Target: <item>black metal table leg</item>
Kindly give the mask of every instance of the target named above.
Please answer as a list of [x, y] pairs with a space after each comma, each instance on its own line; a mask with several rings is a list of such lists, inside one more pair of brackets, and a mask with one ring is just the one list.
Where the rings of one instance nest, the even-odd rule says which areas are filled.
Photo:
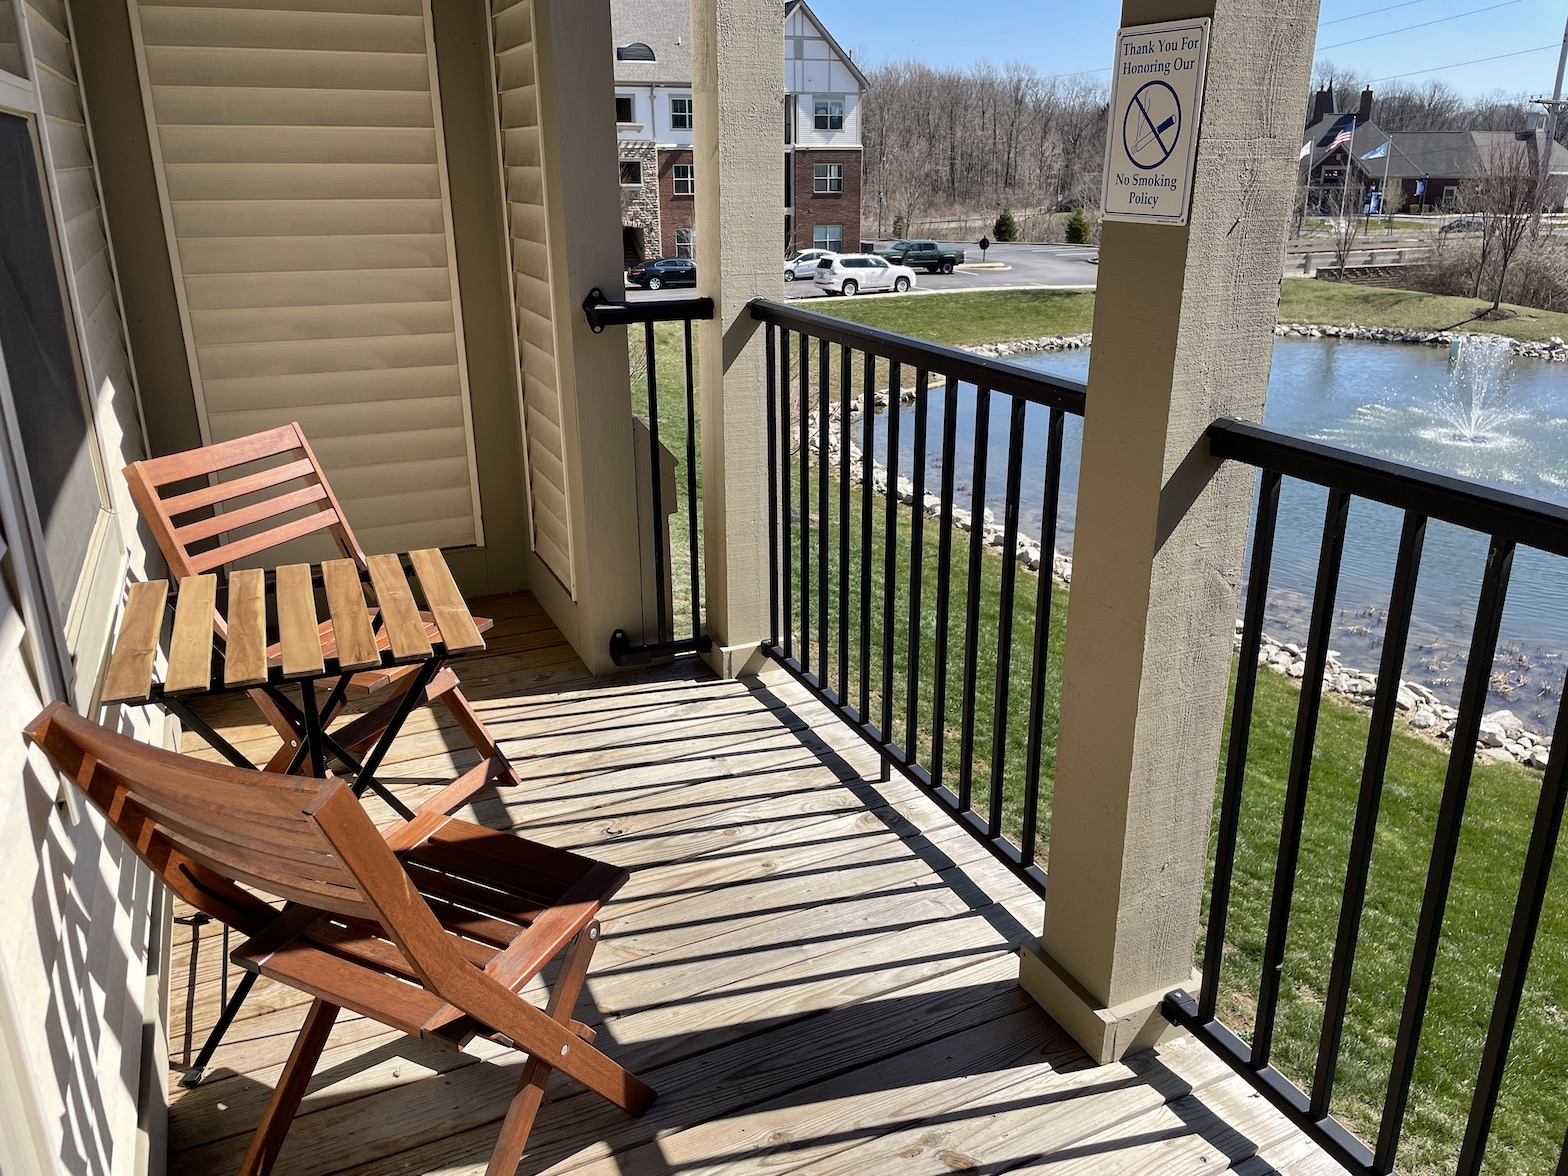
[[180, 1085], [189, 1088], [197, 1086], [221, 1041], [257, 979], [257, 974], [247, 971], [242, 976], [226, 1003], [218, 1020], [200, 1051], [194, 1063], [180, 1079]]
[[177, 716], [186, 726], [195, 731], [215, 750], [221, 754], [234, 766], [255, 770], [254, 765], [177, 697], [163, 695], [155, 700]]
[[305, 743], [309, 758], [311, 775], [319, 780], [326, 777], [326, 758], [323, 743], [324, 733], [313, 679], [300, 682], [300, 707], [304, 722]]
[[372, 790], [406, 819], [412, 819], [414, 814], [391, 794], [375, 777], [382, 762], [405, 722], [420, 703], [426, 690], [444, 665], [444, 658], [435, 657], [420, 666], [407, 690], [401, 698], [390, 721], [365, 759], [353, 787], [356, 796], [362, 796], [367, 789]]

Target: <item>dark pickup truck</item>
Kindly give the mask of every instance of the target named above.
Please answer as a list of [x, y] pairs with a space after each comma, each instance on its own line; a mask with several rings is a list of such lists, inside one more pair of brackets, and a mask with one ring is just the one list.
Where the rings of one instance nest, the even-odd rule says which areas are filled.
[[964, 250], [939, 247], [934, 240], [899, 240], [886, 248], [876, 251], [876, 255], [896, 264], [900, 264], [913, 268], [922, 268], [932, 273], [952, 273], [955, 266], [964, 263], [965, 255]]

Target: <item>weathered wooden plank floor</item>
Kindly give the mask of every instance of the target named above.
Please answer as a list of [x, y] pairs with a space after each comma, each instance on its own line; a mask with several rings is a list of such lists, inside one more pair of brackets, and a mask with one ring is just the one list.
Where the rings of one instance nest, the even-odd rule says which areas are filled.
[[[606, 912], [607, 930], [578, 1015], [600, 1029], [599, 1043], [661, 1091], [651, 1111], [636, 1122], [556, 1075], [520, 1172], [596, 1174], [768, 1172], [926, 1174], [957, 1170], [1071, 1173], [1332, 1173], [1340, 1171], [1190, 1040], [1098, 1069], [1016, 986], [1016, 946], [1041, 925], [1041, 903], [909, 785], [881, 782], [866, 748], [779, 672], [745, 684], [716, 680], [695, 662], [616, 680], [593, 680], [530, 596], [482, 600], [474, 609], [497, 618], [486, 655], [459, 664], [466, 690], [521, 770], [522, 788], [476, 798], [474, 818], [630, 867], [634, 879]], [[336, 1027], [278, 1167], [292, 1174], [481, 1173], [520, 1068], [521, 1056], [480, 1041], [473, 1056], [450, 1054], [345, 1014]], [[220, 938], [208, 926], [193, 951], [190, 928], [177, 926], [173, 962], [170, 1171], [200, 1173], [235, 1171], [307, 1004], [297, 993], [261, 980], [199, 1089], [178, 1087], [188, 1016], [198, 1045], [220, 1005]], [[422, 711], [404, 732], [386, 772], [407, 800], [474, 761], [434, 712]], [[273, 742], [243, 699], [213, 707], [214, 721], [259, 758]]]

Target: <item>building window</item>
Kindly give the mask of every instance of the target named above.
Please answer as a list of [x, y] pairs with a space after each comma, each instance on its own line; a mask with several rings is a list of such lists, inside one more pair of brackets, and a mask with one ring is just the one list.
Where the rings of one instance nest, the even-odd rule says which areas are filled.
[[844, 189], [844, 164], [814, 164], [814, 192], [819, 194], [830, 193], [842, 193]]
[[784, 177], [784, 204], [786, 209], [791, 208], [794, 202], [793, 197], [793, 158], [787, 155], [785, 160]]
[[797, 113], [797, 98], [793, 95], [787, 95], [785, 100], [784, 115], [784, 141], [786, 145], [791, 145], [794, 141], [794, 136]]
[[814, 126], [817, 131], [834, 131], [843, 129], [844, 115], [844, 101], [840, 98], [823, 99], [819, 98], [814, 101]]
[[677, 196], [694, 196], [694, 164], [675, 164], [672, 169], [673, 187], [673, 194]]
[[635, 109], [635, 97], [628, 95], [617, 95], [615, 99], [616, 105], [616, 121], [620, 124], [629, 124], [636, 122]]
[[632, 159], [622, 159], [619, 164], [620, 174], [620, 185], [627, 187], [640, 187], [642, 183], [642, 164], [640, 160]]
[[675, 229], [676, 256], [686, 258], [695, 258], [696, 229]]
[[843, 242], [843, 230], [841, 225], [816, 225], [813, 231], [813, 248], [842, 252]]
[[671, 129], [676, 130], [693, 130], [693, 104], [690, 96], [684, 97], [671, 97], [670, 102], [670, 113]]
[[651, 62], [656, 60], [656, 56], [652, 48], [647, 43], [632, 43], [616, 48], [616, 59], [622, 61], [632, 61]]

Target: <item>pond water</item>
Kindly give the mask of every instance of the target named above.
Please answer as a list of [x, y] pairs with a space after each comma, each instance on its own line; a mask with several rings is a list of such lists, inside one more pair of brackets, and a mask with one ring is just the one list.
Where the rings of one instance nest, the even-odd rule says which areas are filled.
[[[1345, 340], [1285, 338], [1276, 341], [1264, 423], [1290, 433], [1500, 486], [1568, 506], [1568, 368], [1472, 345], [1451, 368], [1448, 352], [1435, 348]], [[1516, 555], [1493, 680], [1492, 702], [1542, 726], [1554, 719], [1568, 652], [1568, 562], [1522, 546]], [[1457, 702], [1487, 547], [1486, 538], [1440, 522], [1428, 527], [1404, 675]], [[1376, 672], [1401, 522], [1398, 510], [1353, 499], [1337, 598], [1335, 647], [1345, 664]], [[1282, 492], [1267, 617], [1267, 631], [1283, 640], [1305, 641], [1327, 491], [1286, 479]], [[1032, 405], [1026, 419], [1021, 527], [1026, 534], [1039, 536], [1047, 412]], [[993, 396], [983, 503], [1000, 518], [1007, 456], [1008, 400]], [[1057, 549], [1072, 552], [1082, 421], [1067, 417]], [[975, 388], [961, 385], [956, 423], [956, 503], [971, 506]], [[1053, 374], [1086, 379], [1090, 355], [1082, 350], [1023, 356], [1017, 362]], [[928, 489], [939, 489], [944, 392], [928, 396]], [[914, 405], [901, 407], [899, 474], [911, 474]], [[877, 417], [873, 452], [886, 465], [886, 419]]]

